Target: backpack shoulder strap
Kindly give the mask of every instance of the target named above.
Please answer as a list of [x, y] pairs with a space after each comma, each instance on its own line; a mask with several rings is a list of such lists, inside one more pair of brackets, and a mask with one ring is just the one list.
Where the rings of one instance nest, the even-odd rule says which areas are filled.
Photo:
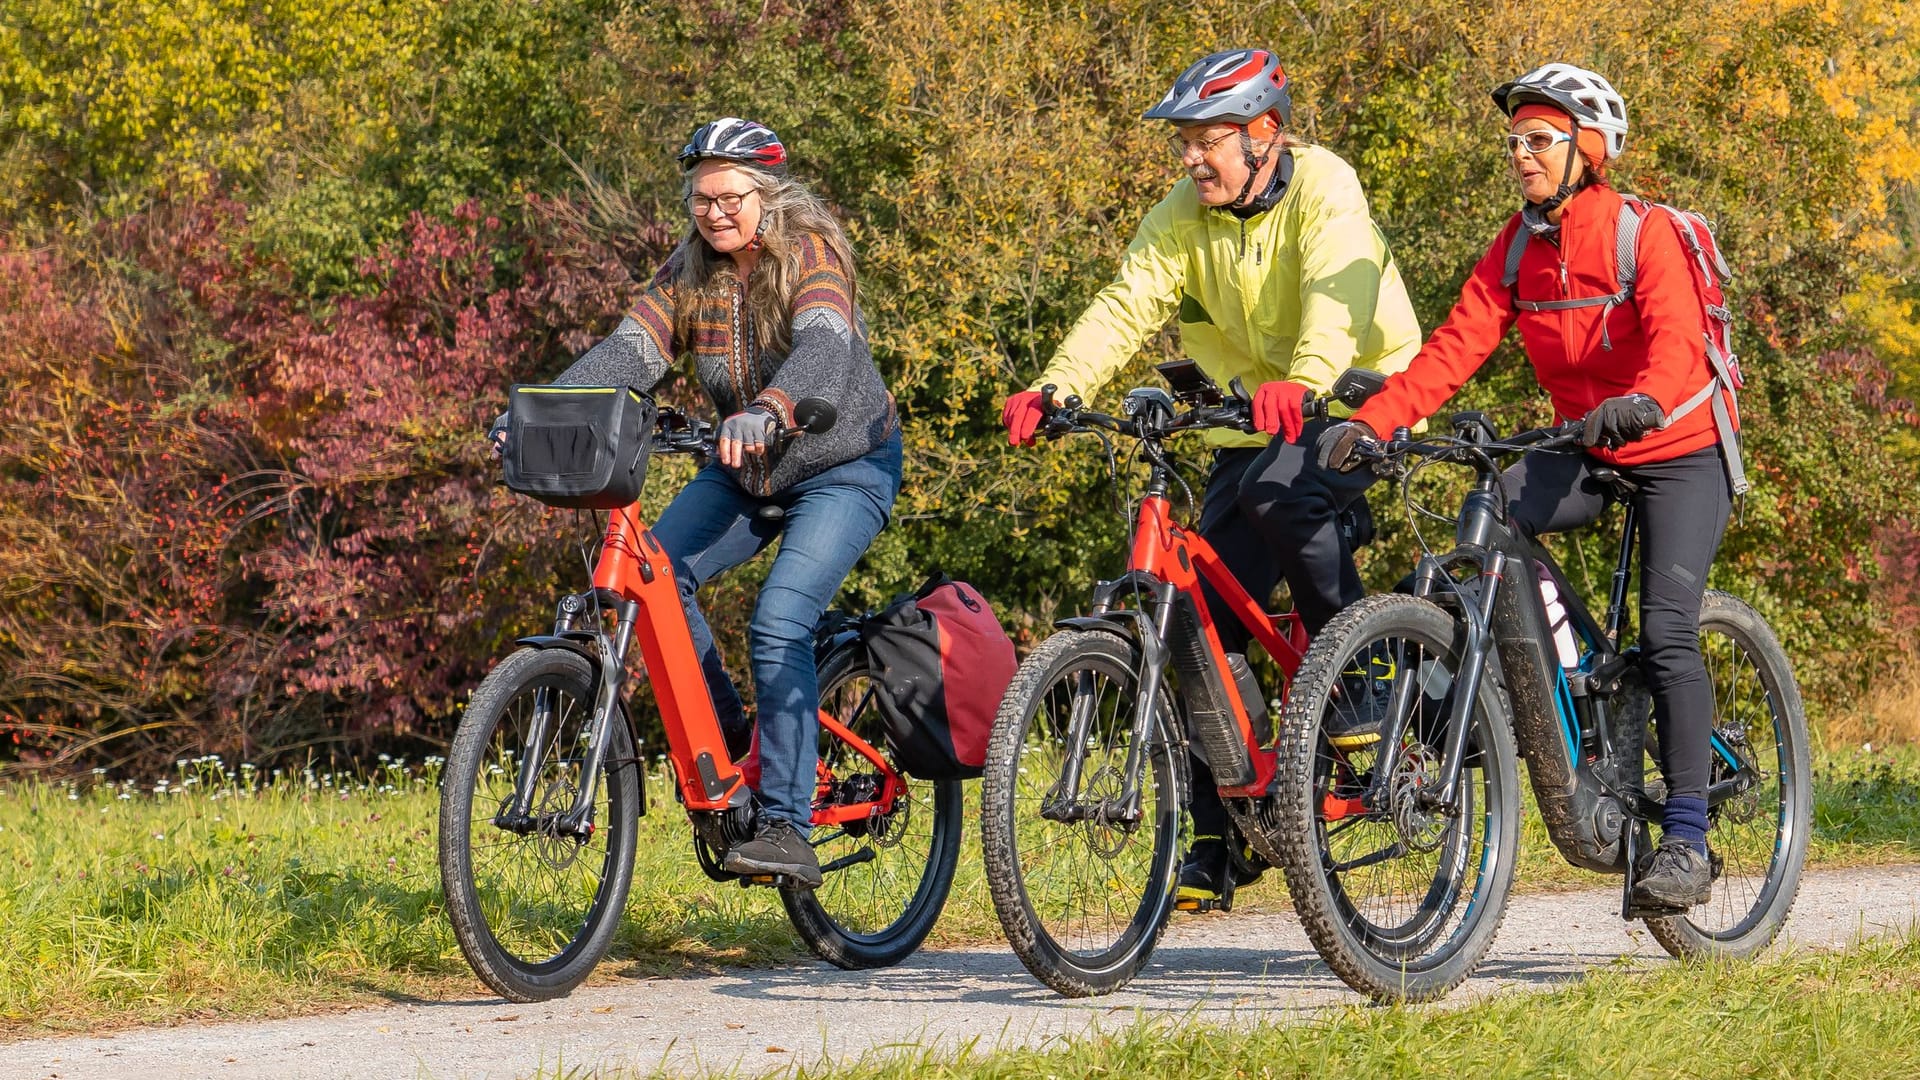
[[1646, 206], [1638, 197], [1622, 194], [1622, 206], [1616, 227], [1616, 265], [1619, 296], [1628, 297], [1632, 295], [1637, 278], [1637, 250], [1641, 224]]
[[1513, 289], [1517, 281], [1520, 262], [1530, 235], [1526, 227], [1522, 223], [1515, 231], [1507, 252], [1502, 279], [1502, 286], [1509, 290]]

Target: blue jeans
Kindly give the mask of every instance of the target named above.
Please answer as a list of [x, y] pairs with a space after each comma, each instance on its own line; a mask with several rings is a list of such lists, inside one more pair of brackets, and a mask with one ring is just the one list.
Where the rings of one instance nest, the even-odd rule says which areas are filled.
[[[902, 441], [898, 431], [880, 448], [765, 498], [748, 493], [716, 465], [702, 468], [661, 515], [651, 531], [671, 558], [695, 646], [723, 729], [737, 738], [746, 728], [745, 710], [694, 595], [702, 585], [759, 554], [778, 536], [782, 539], [750, 618], [751, 670], [757, 692], [761, 771], [760, 800], [765, 815], [809, 833], [818, 753], [818, 681], [814, 655], [814, 629], [844, 580], [888, 519], [902, 480]], [[769, 505], [785, 511], [782, 519], [766, 521], [756, 514]]]

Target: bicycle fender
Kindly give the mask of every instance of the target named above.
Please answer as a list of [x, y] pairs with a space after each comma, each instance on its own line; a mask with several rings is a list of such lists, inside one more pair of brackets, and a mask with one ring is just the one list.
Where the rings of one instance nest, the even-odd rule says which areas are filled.
[[1144, 612], [1128, 609], [1123, 609], [1091, 615], [1069, 617], [1056, 620], [1053, 625], [1057, 628], [1067, 629], [1116, 631], [1127, 637], [1138, 640], [1143, 636], [1153, 636], [1153, 628]]
[[549, 649], [558, 648], [570, 650], [580, 655], [594, 665], [594, 669], [597, 673], [599, 669], [599, 656], [594, 646], [593, 635], [576, 632], [572, 635], [545, 634], [516, 638], [515, 645], [540, 649]]

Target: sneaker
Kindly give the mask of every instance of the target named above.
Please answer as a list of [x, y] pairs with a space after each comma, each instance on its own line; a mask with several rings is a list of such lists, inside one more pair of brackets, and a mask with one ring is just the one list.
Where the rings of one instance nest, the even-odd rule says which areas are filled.
[[1636, 904], [1657, 905], [1686, 910], [1710, 898], [1714, 873], [1709, 858], [1693, 845], [1679, 840], [1666, 840], [1657, 847], [1646, 869], [1637, 879], [1631, 897]]
[[1378, 741], [1382, 724], [1388, 712], [1396, 669], [1394, 660], [1379, 643], [1355, 656], [1349, 667], [1341, 672], [1335, 696], [1322, 720], [1322, 730], [1329, 743], [1340, 749], [1362, 748]]
[[1175, 897], [1175, 909], [1188, 912], [1227, 911], [1231, 909], [1231, 894], [1234, 889], [1258, 880], [1262, 871], [1256, 868], [1244, 870], [1237, 867], [1225, 842], [1217, 837], [1203, 837], [1195, 840], [1183, 860], [1178, 876]]
[[728, 849], [721, 861], [721, 869], [747, 876], [780, 875], [805, 888], [817, 888], [824, 880], [814, 849], [793, 826], [782, 820], [767, 820], [762, 823], [752, 839]]

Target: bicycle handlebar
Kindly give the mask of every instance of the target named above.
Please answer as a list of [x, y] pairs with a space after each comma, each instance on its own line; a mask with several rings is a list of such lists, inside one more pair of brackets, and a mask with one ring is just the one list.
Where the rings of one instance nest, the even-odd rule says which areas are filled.
[[[657, 410], [654, 434], [650, 446], [650, 453], [661, 454], [680, 453], [711, 457], [715, 450], [715, 426], [712, 422], [692, 416], [682, 410], [664, 405]], [[784, 444], [810, 432], [806, 426], [798, 424], [790, 427], [782, 425], [775, 418], [769, 442], [776, 445]]]
[[1354, 448], [1354, 455], [1377, 471], [1390, 470], [1404, 458], [1419, 457], [1438, 459], [1480, 458], [1484, 460], [1536, 450], [1555, 450], [1581, 444], [1584, 431], [1584, 422], [1575, 420], [1552, 426], [1520, 432], [1503, 439], [1492, 436], [1492, 428], [1482, 413], [1463, 413], [1454, 416], [1454, 435], [1414, 439], [1406, 428], [1397, 429], [1388, 440], [1364, 440]]
[[[1101, 428], [1135, 438], [1161, 438], [1184, 431], [1230, 429], [1252, 434], [1257, 431], [1252, 422], [1252, 397], [1238, 377], [1230, 381], [1228, 399], [1218, 405], [1192, 404], [1184, 411], [1176, 410], [1177, 399], [1156, 388], [1144, 388], [1129, 395], [1128, 400], [1143, 403], [1131, 416], [1116, 416], [1086, 409], [1077, 395], [1071, 395], [1063, 402], [1054, 401], [1056, 387], [1050, 383], [1042, 387], [1040, 406], [1043, 418], [1037, 436], [1051, 439]], [[1333, 395], [1320, 395], [1308, 390], [1302, 403], [1303, 420], [1326, 418]]]

